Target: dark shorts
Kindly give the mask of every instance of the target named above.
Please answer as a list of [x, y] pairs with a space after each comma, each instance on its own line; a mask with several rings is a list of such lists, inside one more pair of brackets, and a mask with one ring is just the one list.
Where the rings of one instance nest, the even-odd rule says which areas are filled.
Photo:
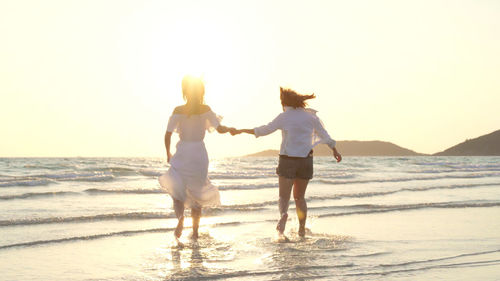
[[279, 163], [276, 172], [278, 175], [289, 179], [293, 179], [297, 178], [310, 180], [313, 176], [313, 158], [311, 153], [309, 156], [304, 158], [300, 157], [291, 157], [283, 155], [279, 155]]

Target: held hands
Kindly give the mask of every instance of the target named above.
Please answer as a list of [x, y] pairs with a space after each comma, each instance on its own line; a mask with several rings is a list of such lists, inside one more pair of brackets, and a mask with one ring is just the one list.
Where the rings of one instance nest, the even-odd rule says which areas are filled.
[[229, 133], [233, 136], [237, 135], [242, 133], [242, 131], [235, 128], [230, 128], [229, 131]]
[[232, 136], [237, 135], [242, 133], [251, 134], [255, 134], [254, 129], [240, 129], [230, 128], [229, 131], [230, 132]]
[[219, 126], [218, 128], [217, 126], [217, 131], [222, 134], [227, 133], [229, 132], [232, 136], [240, 134], [246, 131], [243, 129], [242, 131], [241, 129], [239, 130], [233, 127]]

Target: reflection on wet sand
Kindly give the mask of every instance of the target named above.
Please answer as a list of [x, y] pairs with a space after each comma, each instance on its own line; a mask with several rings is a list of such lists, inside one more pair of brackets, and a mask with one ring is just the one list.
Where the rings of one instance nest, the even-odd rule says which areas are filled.
[[174, 245], [170, 248], [171, 258], [171, 262], [173, 266], [172, 270], [167, 275], [165, 279], [168, 280], [183, 280], [189, 277], [189, 279], [211, 275], [215, 275], [224, 273], [227, 270], [219, 265], [225, 261], [232, 261], [234, 258], [234, 252], [232, 249], [231, 245], [226, 242], [218, 241], [213, 238], [207, 233], [201, 233], [199, 240], [195, 242], [191, 241], [181, 246]]
[[324, 275], [333, 268], [337, 267], [341, 268], [350, 266], [347, 264], [332, 264], [331, 252], [345, 251], [348, 246], [348, 242], [352, 241], [352, 238], [345, 236], [317, 234], [308, 233], [311, 235], [304, 238], [294, 237], [290, 237], [290, 242], [282, 243], [272, 243], [273, 253], [268, 257], [269, 265], [279, 276], [279, 280], [293, 280], [310, 277], [318, 277]]
[[198, 243], [193, 243], [191, 247], [181, 247], [175, 246], [171, 248], [172, 262], [173, 265], [172, 276], [165, 278], [170, 281], [172, 277], [176, 279], [182, 279], [188, 277], [193, 278], [191, 277], [202, 276], [209, 271], [203, 265], [204, 261], [204, 257], [201, 252]]

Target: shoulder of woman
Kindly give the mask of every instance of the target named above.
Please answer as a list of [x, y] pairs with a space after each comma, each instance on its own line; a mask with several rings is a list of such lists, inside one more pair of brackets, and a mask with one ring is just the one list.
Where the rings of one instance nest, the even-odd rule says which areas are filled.
[[306, 112], [314, 119], [318, 119], [319, 117], [317, 115], [317, 111], [313, 109], [309, 108], [306, 108], [305, 111]]
[[205, 112], [211, 111], [211, 110], [210, 106], [203, 104], [201, 108], [202, 113], [207, 113]]
[[211, 112], [211, 108], [207, 105], [203, 104], [199, 109], [198, 115], [199, 114], [205, 114], [209, 112]]
[[183, 114], [185, 110], [185, 109], [184, 105], [180, 105], [182, 106], [177, 106], [174, 110], [172, 114]]

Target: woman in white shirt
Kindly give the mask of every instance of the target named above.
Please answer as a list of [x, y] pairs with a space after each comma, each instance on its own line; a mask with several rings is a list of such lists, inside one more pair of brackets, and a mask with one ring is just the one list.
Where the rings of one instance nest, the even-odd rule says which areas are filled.
[[333, 151], [333, 155], [339, 163], [342, 158], [340, 154], [335, 147], [336, 141], [332, 139], [324, 127], [321, 121], [316, 115], [316, 111], [306, 107], [306, 100], [315, 98], [315, 94], [309, 95], [301, 95], [290, 89], [280, 88], [280, 97], [284, 112], [280, 114], [273, 120], [269, 124], [251, 129], [247, 129], [237, 130], [231, 133], [243, 133], [253, 134], [257, 137], [268, 135], [279, 129], [282, 131], [282, 141], [280, 149], [279, 162], [276, 171], [279, 177], [279, 204], [280, 218], [276, 228], [279, 234], [283, 237], [286, 223], [288, 216], [288, 209], [291, 192], [293, 186], [293, 193], [296, 206], [296, 210], [299, 221], [299, 229], [298, 233], [301, 237], [305, 236], [305, 226], [307, 215], [307, 205], [304, 196], [309, 181], [313, 175], [313, 147], [320, 143], [326, 143]]
[[[182, 235], [185, 207], [191, 208], [193, 231], [192, 240], [198, 239], [198, 230], [202, 207], [220, 205], [219, 190], [209, 182], [208, 175], [208, 155], [203, 140], [207, 130], [211, 131], [215, 130], [222, 134], [234, 129], [220, 125], [221, 118], [211, 111], [210, 107], [204, 104], [204, 98], [205, 88], [202, 80], [196, 77], [186, 76], [182, 81], [182, 92], [187, 104], [176, 107], [169, 120], [165, 137], [165, 144], [167, 155], [167, 160], [170, 164], [169, 170], [163, 175], [159, 177], [160, 186], [169, 193], [173, 199], [174, 210], [178, 221], [174, 234], [176, 241]], [[176, 146], [176, 151], [173, 157], [170, 151], [171, 137], [173, 132], [177, 132], [180, 139]]]

